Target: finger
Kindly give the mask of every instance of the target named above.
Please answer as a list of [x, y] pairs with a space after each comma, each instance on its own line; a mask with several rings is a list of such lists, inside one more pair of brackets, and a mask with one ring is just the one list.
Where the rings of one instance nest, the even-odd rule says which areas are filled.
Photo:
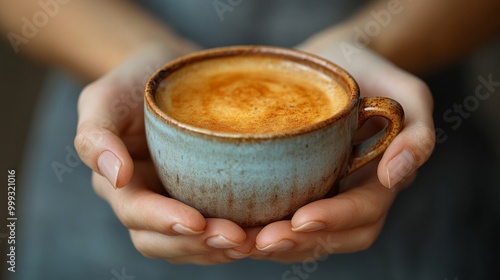
[[244, 243], [246, 236], [245, 232], [237, 225], [229, 220], [221, 219], [207, 219], [206, 227], [204, 232], [197, 236], [188, 236], [184, 235], [170, 236], [151, 231], [141, 230], [131, 230], [131, 235], [134, 245], [138, 251], [147, 257], [154, 258], [173, 259], [188, 258], [196, 256], [213, 254], [215, 252], [219, 251], [223, 254], [225, 249], [236, 247]]
[[357, 172], [346, 178], [341, 187], [345, 185], [354, 186], [333, 197], [320, 200], [310, 203], [300, 208], [293, 216], [291, 222], [293, 231], [300, 232], [311, 232], [320, 230], [329, 231], [339, 231], [374, 223], [380, 220], [387, 212], [391, 206], [397, 194], [396, 192], [382, 187], [376, 176], [372, 174], [376, 166], [377, 162], [371, 162]]
[[[292, 231], [290, 223], [286, 221], [282, 221], [268, 225], [260, 232], [257, 238], [257, 247], [271, 254], [264, 256], [260, 255], [256, 256], [252, 255], [249, 257], [257, 259], [273, 260], [283, 262], [309, 262], [315, 260], [322, 260], [327, 256], [333, 254], [351, 253], [361, 251], [371, 247], [377, 238], [380, 232], [384, 222], [385, 217], [376, 223], [343, 231], [333, 232], [320, 231], [312, 233], [302, 233]], [[278, 246], [286, 242], [294, 245], [286, 248]]]
[[233, 262], [239, 260], [229, 257], [223, 250], [219, 250], [210, 254], [194, 256], [183, 257], [166, 259], [169, 263], [174, 264], [186, 264], [205, 265], [209, 265], [224, 264]]
[[168, 235], [174, 235], [178, 234], [189, 235], [198, 235], [203, 232], [206, 223], [204, 217], [195, 209], [176, 200], [160, 194], [164, 190], [158, 179], [150, 179], [157, 178], [152, 164], [149, 160], [147, 163], [139, 162], [136, 167], [136, 174], [128, 186], [119, 192], [113, 191], [109, 186], [109, 182], [103, 177], [97, 174], [93, 175], [93, 184], [96, 192], [109, 203], [119, 219], [127, 228], [132, 229], [153, 231]]
[[405, 90], [406, 94], [396, 99], [401, 103], [405, 112], [405, 127], [393, 141], [385, 152], [378, 166], [377, 174], [380, 181], [386, 187], [391, 188], [416, 171], [430, 156], [434, 148], [435, 142], [435, 135], [434, 124], [432, 118], [432, 100], [427, 86], [422, 82], [413, 78], [407, 78], [404, 83], [404, 87], [392, 89], [401, 91]]
[[270, 253], [263, 252], [256, 249], [255, 244], [255, 240], [258, 234], [263, 227], [254, 227], [245, 229], [246, 237], [244, 243], [236, 247], [229, 249], [225, 251], [226, 256], [232, 259], [242, 259], [247, 257], [251, 255], [267, 255]]
[[147, 80], [159, 65], [157, 53], [145, 51], [132, 57], [115, 70], [88, 86], [82, 91], [78, 103], [78, 112], [79, 118], [75, 146], [83, 162], [96, 172], [106, 177], [113, 187], [120, 188], [127, 184], [133, 174], [133, 164], [130, 154], [137, 151], [143, 152], [139, 155], [134, 153], [134, 157], [146, 157], [147, 153], [144, 129], [143, 106], [144, 87]]
[[181, 264], [188, 263], [204, 265], [211, 264], [218, 264], [230, 262], [246, 258], [251, 255], [256, 256], [266, 256], [270, 254], [270, 253], [260, 251], [255, 248], [255, 238], [263, 227], [253, 227], [244, 229], [246, 234], [246, 238], [242, 244], [230, 249], [220, 250], [207, 255], [182, 257], [173, 259], [169, 259], [168, 261], [175, 264]]
[[101, 81], [94, 84], [87, 86], [81, 94], [79, 99], [78, 106], [79, 119], [75, 141], [75, 146], [82, 161], [96, 172], [106, 177], [113, 187], [120, 188], [127, 184], [131, 177], [133, 172], [133, 162], [125, 145], [119, 136], [126, 124], [126, 120], [122, 118], [112, 110], [113, 98], [117, 98], [120, 94], [114, 91], [111, 85]]
[[[393, 141], [384, 154], [377, 171], [380, 182], [386, 187], [391, 188], [406, 177], [410, 175], [430, 157], [435, 144], [435, 134], [432, 116], [433, 102], [432, 96], [426, 84], [416, 77], [400, 69], [381, 57], [367, 49], [352, 59], [354, 60], [346, 64], [347, 68], [358, 82], [363, 96], [383, 96], [392, 98], [401, 104], [405, 113], [405, 127]], [[367, 71], [365, 64], [376, 65], [377, 71]]]

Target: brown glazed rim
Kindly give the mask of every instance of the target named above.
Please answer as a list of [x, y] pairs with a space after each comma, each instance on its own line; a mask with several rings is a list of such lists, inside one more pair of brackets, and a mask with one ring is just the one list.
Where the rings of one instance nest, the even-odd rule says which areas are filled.
[[[231, 46], [211, 49], [195, 53], [179, 58], [168, 63], [155, 73], [149, 80], [146, 86], [145, 93], [145, 103], [152, 112], [166, 123], [184, 131], [192, 132], [201, 136], [205, 136], [223, 139], [253, 140], [282, 138], [309, 133], [318, 130], [335, 122], [347, 116], [358, 105], [359, 95], [359, 88], [352, 76], [339, 66], [329, 61], [315, 55], [308, 53], [302, 51], [279, 47], [263, 46]], [[231, 133], [218, 132], [200, 128], [180, 122], [164, 113], [156, 104], [155, 95], [156, 90], [161, 81], [174, 72], [187, 65], [208, 59], [224, 57], [230, 57], [233, 56], [265, 56], [281, 58], [301, 64], [322, 72], [326, 75], [333, 78], [344, 87], [349, 96], [349, 102], [344, 108], [329, 118], [312, 125], [293, 130], [282, 132], [263, 134], [253, 134]]]

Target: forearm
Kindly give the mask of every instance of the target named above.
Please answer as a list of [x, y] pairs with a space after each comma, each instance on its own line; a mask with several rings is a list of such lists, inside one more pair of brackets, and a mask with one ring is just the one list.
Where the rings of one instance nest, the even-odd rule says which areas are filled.
[[439, 1], [431, 0], [422, 0], [418, 1], [402, 1], [407, 8], [400, 17], [395, 18], [394, 24], [390, 24], [385, 32], [371, 44], [372, 48], [404, 68], [417, 72], [421, 72], [441, 66], [462, 57], [484, 43], [498, 33], [500, 26], [500, 18], [497, 14], [500, 10], [500, 1], [496, 0], [443, 0]]
[[[5, 34], [15, 47], [16, 42], [19, 50], [47, 63], [61, 67], [83, 78], [92, 80], [99, 77], [114, 68], [135, 51], [152, 44], [164, 45], [166, 51], [172, 52], [172, 56], [181, 52], [186, 43], [168, 29], [128, 1], [118, 0], [67, 0], [65, 4], [60, 4], [56, 1], [42, 0], [41, 2], [52, 2], [59, 7], [53, 6], [54, 14], [48, 17], [48, 23], [43, 26], [37, 26], [33, 21], [33, 16], [44, 11], [37, 0], [26, 0], [22, 1], [0, 1], [0, 16]], [[28, 19], [36, 29], [33, 36], [26, 32], [26, 21], [22, 21], [23, 16]], [[23, 42], [12, 40], [17, 37], [13, 33], [27, 40]]]
[[[377, 0], [368, 5], [349, 20], [342, 24], [340, 32], [344, 34], [346, 41], [357, 47], [364, 44], [402, 68], [414, 73], [422, 73], [445, 65], [462, 57], [496, 35], [500, 29], [500, 18], [497, 13], [500, 9], [500, 1], [496, 0], [442, 0], [438, 1], [432, 0]], [[332, 28], [333, 33], [339, 33], [339, 28]]]

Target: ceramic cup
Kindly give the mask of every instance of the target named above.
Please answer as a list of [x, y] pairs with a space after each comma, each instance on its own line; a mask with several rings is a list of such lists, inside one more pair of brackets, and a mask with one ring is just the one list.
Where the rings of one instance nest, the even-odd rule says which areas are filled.
[[[151, 77], [147, 85], [145, 95], [145, 126], [148, 145], [157, 173], [170, 196], [197, 209], [206, 217], [216, 217], [228, 219], [244, 227], [263, 225], [279, 220], [288, 218], [303, 205], [335, 193], [336, 182], [383, 153], [390, 143], [403, 127], [404, 114], [400, 105], [392, 99], [380, 97], [370, 97], [360, 98], [359, 88], [354, 79], [344, 70], [330, 62], [310, 54], [289, 49], [263, 46], [240, 46], [208, 50], [178, 59], [166, 65]], [[252, 56], [256, 55], [276, 57], [309, 66], [326, 74], [344, 87], [349, 100], [344, 108], [328, 119], [298, 130], [271, 134], [255, 135], [231, 134], [206, 130], [180, 123], [161, 110], [155, 100], [155, 92], [164, 78], [186, 65], [216, 57], [239, 56]], [[384, 117], [389, 123], [381, 132], [359, 144], [353, 144], [354, 132], [373, 116]]]

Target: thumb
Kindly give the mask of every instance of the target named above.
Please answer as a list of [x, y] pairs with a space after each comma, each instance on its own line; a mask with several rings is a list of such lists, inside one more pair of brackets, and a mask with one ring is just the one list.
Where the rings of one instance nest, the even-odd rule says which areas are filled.
[[121, 129], [126, 125], [125, 121], [109, 108], [113, 101], [113, 96], [118, 96], [118, 94], [113, 94], [113, 89], [105, 79], [92, 83], [84, 89], [81, 94], [78, 103], [78, 112], [79, 118], [75, 140], [75, 147], [83, 162], [94, 171], [106, 178], [114, 188], [120, 188], [126, 185], [131, 179], [133, 172], [133, 161], [124, 143], [119, 137]]
[[[77, 132], [75, 139], [75, 147], [83, 162], [99, 174], [107, 178], [113, 187], [121, 188], [128, 184], [132, 177], [134, 168], [130, 152], [135, 156], [139, 155], [146, 156], [147, 152], [144, 128], [143, 106], [144, 98], [144, 87], [151, 75], [165, 63], [182, 54], [191, 52], [197, 49], [195, 45], [185, 41], [178, 41], [167, 47], [155, 44], [145, 46], [133, 54], [121, 65], [84, 89], [79, 97], [78, 108], [79, 118]], [[126, 109], [121, 105], [116, 106], [119, 102], [126, 102]], [[121, 140], [125, 138], [126, 144]]]
[[[404, 98], [400, 98], [402, 104], [405, 111], [405, 127], [393, 141], [385, 152], [379, 164], [377, 172], [378, 177], [381, 183], [388, 188], [392, 188], [415, 172], [418, 168], [426, 162], [432, 153], [435, 145], [435, 135], [434, 124], [432, 118], [432, 100], [430, 93], [425, 85], [421, 83], [416, 83], [421, 85], [414, 88], [409, 87], [408, 94]], [[422, 98], [414, 98], [419, 96]]]
[[393, 141], [390, 146], [386, 151], [382, 159], [379, 164], [377, 174], [381, 183], [388, 188], [392, 188], [415, 172], [429, 157], [433, 151], [435, 140], [435, 135], [432, 129], [416, 124], [408, 124], [405, 128]]

